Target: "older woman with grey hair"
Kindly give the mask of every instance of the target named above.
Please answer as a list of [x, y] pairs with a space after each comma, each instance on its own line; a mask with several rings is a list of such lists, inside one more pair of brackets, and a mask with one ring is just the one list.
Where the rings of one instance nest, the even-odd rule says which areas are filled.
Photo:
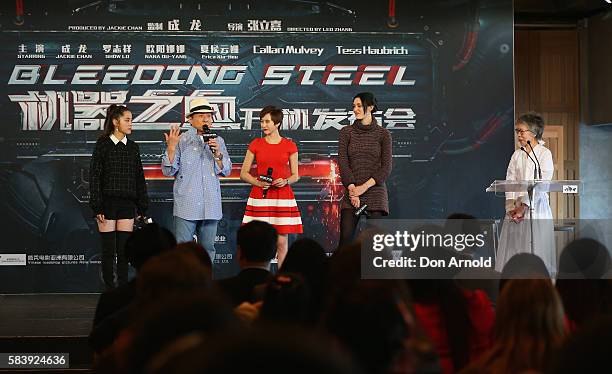
[[[531, 252], [531, 229], [529, 220], [533, 220], [533, 253], [543, 260], [550, 274], [554, 277], [557, 272], [556, 267], [556, 256], [552, 217], [548, 193], [544, 192], [535, 192], [530, 200], [527, 192], [507, 192], [506, 197], [506, 213], [501, 232], [496, 264], [496, 270], [501, 271], [508, 260], [517, 253]], [[551, 180], [554, 172], [553, 158], [550, 150], [544, 146], [542, 139], [544, 128], [544, 121], [541, 116], [535, 113], [526, 113], [519, 117], [515, 125], [515, 131], [520, 148], [515, 151], [510, 160], [507, 170], [506, 181], [521, 181], [538, 179], [545, 180]]]

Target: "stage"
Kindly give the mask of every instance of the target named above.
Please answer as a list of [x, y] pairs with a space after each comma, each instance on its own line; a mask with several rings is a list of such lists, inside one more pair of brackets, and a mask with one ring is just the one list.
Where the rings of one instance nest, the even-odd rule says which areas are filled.
[[[28, 294], [18, 295], [14, 294], [0, 295], [0, 352], [7, 353], [69, 353], [70, 369], [39, 369], [35, 373], [52, 372], [68, 372], [72, 373], [89, 372], [93, 361], [93, 354], [87, 343], [99, 294]], [[14, 372], [13, 369], [0, 369], [0, 372]], [[22, 372], [34, 371], [30, 369]]]

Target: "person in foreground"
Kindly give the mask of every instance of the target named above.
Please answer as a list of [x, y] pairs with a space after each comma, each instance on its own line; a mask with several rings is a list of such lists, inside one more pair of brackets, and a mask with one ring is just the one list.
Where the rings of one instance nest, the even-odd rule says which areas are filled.
[[271, 225], [266, 222], [260, 221], [252, 221], [241, 226], [238, 231], [237, 236], [237, 254], [241, 270], [237, 276], [230, 278], [219, 280], [217, 284], [222, 291], [228, 296], [233, 306], [237, 306], [244, 302], [255, 302], [260, 301], [263, 296], [264, 286], [271, 276], [270, 269], [270, 263], [276, 252], [278, 236], [276, 229]]
[[500, 296], [496, 312], [496, 317], [494, 331], [494, 345], [476, 361], [459, 374], [478, 374], [543, 373], [548, 372], [556, 351], [563, 343], [567, 335], [566, 322], [564, 318], [564, 310], [560, 299], [549, 279], [512, 279], [505, 286]]

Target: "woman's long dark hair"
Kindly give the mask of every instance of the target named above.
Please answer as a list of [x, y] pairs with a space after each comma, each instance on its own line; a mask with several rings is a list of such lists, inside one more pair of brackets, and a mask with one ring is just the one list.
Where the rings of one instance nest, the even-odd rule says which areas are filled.
[[106, 117], [104, 125], [103, 132], [100, 138], [109, 137], [114, 131], [114, 127], [113, 120], [118, 119], [127, 111], [130, 111], [127, 107], [123, 105], [111, 104], [107, 109], [106, 113]]

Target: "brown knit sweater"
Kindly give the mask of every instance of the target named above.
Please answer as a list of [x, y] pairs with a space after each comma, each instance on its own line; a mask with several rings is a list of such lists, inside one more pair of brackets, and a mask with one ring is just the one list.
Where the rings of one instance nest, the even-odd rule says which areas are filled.
[[344, 127], [340, 132], [338, 158], [342, 182], [345, 187], [345, 195], [342, 201], [341, 209], [354, 209], [350, 203], [347, 187], [351, 184], [358, 186], [364, 183], [372, 177], [377, 183], [360, 196], [361, 205], [368, 204], [368, 211], [382, 211], [385, 216], [389, 213], [387, 189], [385, 183], [390, 174], [392, 167], [392, 145], [390, 132], [377, 124], [374, 119], [370, 125], [363, 125], [358, 119], [351, 125]]

